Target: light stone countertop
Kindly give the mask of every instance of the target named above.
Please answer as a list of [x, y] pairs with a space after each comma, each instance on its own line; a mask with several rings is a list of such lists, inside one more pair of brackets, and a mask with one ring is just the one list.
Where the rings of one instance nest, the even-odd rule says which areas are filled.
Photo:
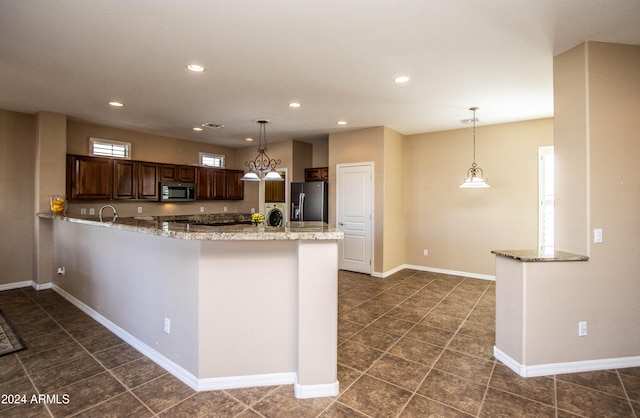
[[588, 261], [589, 257], [587, 256], [576, 254], [560, 251], [556, 251], [547, 253], [536, 250], [493, 250], [492, 253], [496, 255], [511, 258], [525, 262], [551, 262], [574, 261]]
[[115, 222], [101, 222], [94, 217], [77, 217], [54, 215], [50, 213], [38, 213], [39, 218], [70, 222], [155, 235], [165, 237], [188, 240], [239, 241], [298, 240], [332, 240], [344, 238], [344, 233], [322, 222], [292, 222], [286, 227], [276, 227], [245, 225], [211, 226], [192, 223], [175, 222], [160, 220], [153, 218], [117, 218]]

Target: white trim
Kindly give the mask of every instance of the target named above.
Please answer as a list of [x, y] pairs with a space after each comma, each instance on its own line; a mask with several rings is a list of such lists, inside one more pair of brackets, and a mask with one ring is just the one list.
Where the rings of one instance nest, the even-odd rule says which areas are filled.
[[483, 274], [459, 271], [443, 269], [417, 265], [403, 264], [393, 269], [383, 273], [373, 273], [372, 276], [385, 278], [395, 273], [404, 269], [410, 269], [451, 275], [458, 276], [480, 279], [485, 280], [495, 281], [495, 275], [487, 275]]
[[26, 281], [16, 282], [4, 284], [0, 284], [0, 292], [3, 291], [16, 289], [28, 287], [32, 287], [36, 290], [40, 290], [49, 289], [53, 287], [51, 282], [40, 284], [32, 280], [30, 281]]
[[[139, 340], [61, 288], [54, 284], [52, 289], [88, 315], [103, 325], [112, 332], [153, 361], [196, 391], [230, 389], [259, 386], [271, 386], [291, 384], [297, 384], [297, 372], [263, 374], [259, 375], [233, 376], [217, 378], [206, 378], [200, 379]], [[338, 392], [330, 392], [330, 388], [323, 388], [330, 385], [332, 389], [336, 384], [326, 385], [303, 386], [300, 393], [305, 397], [328, 396], [337, 396]], [[294, 389], [297, 395], [299, 389]]]
[[311, 398], [322, 397], [339, 396], [339, 382], [337, 381], [332, 384], [306, 385], [300, 385], [297, 381], [294, 385], [294, 391], [296, 398], [302, 399]]
[[578, 361], [527, 366], [520, 364], [509, 356], [494, 346], [494, 356], [505, 365], [518, 374], [523, 377], [532, 377], [547, 376], [559, 374], [573, 373], [613, 369], [636, 367], [640, 367], [640, 356], [603, 359]]
[[216, 378], [212, 378], [198, 379], [198, 391], [209, 390], [234, 389], [239, 388], [262, 386], [272, 386], [292, 384], [296, 382], [297, 373], [293, 372], [287, 373], [276, 373], [256, 375], [236, 376]]

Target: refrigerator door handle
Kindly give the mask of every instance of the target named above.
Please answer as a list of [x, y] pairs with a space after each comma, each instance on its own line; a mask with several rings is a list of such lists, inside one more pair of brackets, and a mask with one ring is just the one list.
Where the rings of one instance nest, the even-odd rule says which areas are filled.
[[299, 216], [299, 221], [302, 222], [304, 221], [304, 207], [305, 193], [300, 193], [299, 198], [299, 211], [300, 215]]

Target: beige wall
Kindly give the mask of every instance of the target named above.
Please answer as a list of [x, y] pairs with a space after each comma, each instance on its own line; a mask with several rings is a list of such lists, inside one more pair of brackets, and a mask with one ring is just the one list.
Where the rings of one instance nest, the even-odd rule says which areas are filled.
[[[495, 256], [489, 252], [496, 249], [537, 249], [538, 200], [537, 153], [540, 146], [553, 145], [553, 119], [542, 119], [529, 121], [487, 126], [478, 125], [476, 129], [476, 163], [483, 169], [491, 188], [487, 189], [459, 189], [473, 160], [472, 128], [468, 128], [408, 136], [405, 142], [404, 166], [406, 241], [405, 264], [491, 276], [495, 275]], [[428, 249], [428, 256], [423, 255], [423, 249]]]
[[34, 197], [35, 169], [35, 117], [27, 114], [0, 110], [0, 192], [2, 196], [0, 200], [0, 231], [2, 231], [2, 240], [0, 240], [0, 288], [5, 284], [34, 280], [33, 260], [34, 248], [33, 244], [35, 217], [33, 216], [35, 209]]
[[[575, 350], [584, 359], [614, 358], [640, 355], [640, 311], [638, 307], [640, 292], [638, 277], [640, 259], [637, 255], [640, 245], [640, 182], [636, 165], [640, 159], [640, 119], [637, 115], [640, 99], [640, 46], [621, 45], [587, 42], [556, 58], [554, 62], [556, 117], [556, 139], [555, 148], [558, 161], [556, 172], [557, 195], [556, 208], [556, 238], [561, 248], [580, 252], [590, 256], [587, 270], [575, 272], [571, 281], [565, 281], [569, 289], [548, 289], [574, 295], [567, 309], [573, 312], [573, 322], [588, 321], [589, 335], [564, 348], [568, 351]], [[593, 228], [603, 229], [603, 244], [593, 244]]]
[[383, 262], [382, 271], [387, 272], [405, 264], [405, 227], [406, 223], [405, 210], [406, 205], [404, 183], [404, 136], [393, 130], [385, 127], [384, 134], [384, 161], [383, 165], [384, 179], [382, 183], [384, 214], [382, 221], [383, 235]]
[[[336, 179], [336, 165], [345, 163], [368, 162], [374, 162], [374, 212], [375, 216], [374, 223], [374, 247], [373, 251], [374, 265], [374, 272], [383, 272], [384, 256], [383, 246], [384, 240], [384, 193], [382, 192], [384, 184], [384, 152], [385, 130], [384, 126], [337, 133], [329, 135], [329, 179]], [[329, 181], [329, 224], [335, 226], [336, 183]]]

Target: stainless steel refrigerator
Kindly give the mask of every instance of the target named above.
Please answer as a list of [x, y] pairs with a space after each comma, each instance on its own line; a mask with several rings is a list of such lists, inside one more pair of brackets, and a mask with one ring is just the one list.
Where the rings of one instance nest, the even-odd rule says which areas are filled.
[[328, 222], [328, 186], [327, 182], [314, 182], [291, 183], [291, 200], [290, 221], [319, 221]]

